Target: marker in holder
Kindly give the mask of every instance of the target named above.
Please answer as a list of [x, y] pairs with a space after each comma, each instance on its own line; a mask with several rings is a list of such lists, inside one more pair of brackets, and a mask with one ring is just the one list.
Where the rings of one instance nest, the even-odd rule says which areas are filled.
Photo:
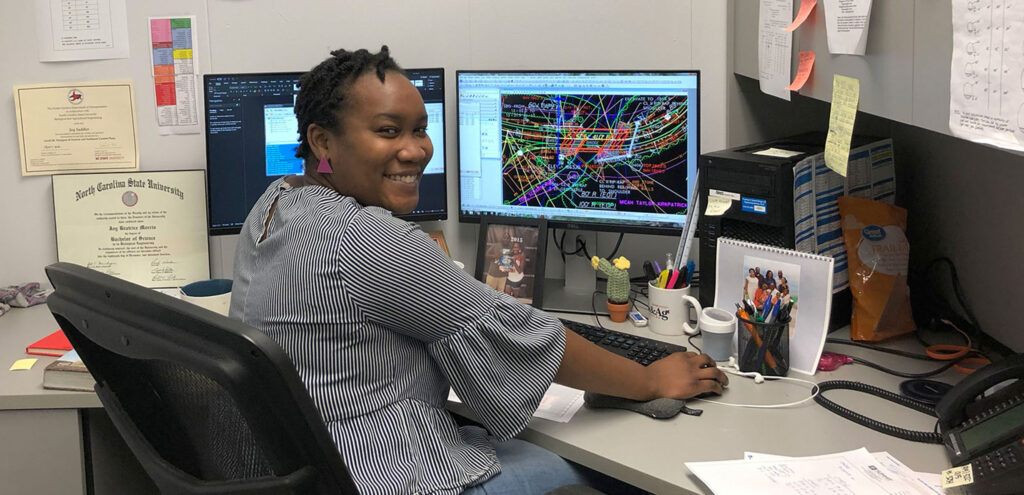
[[785, 376], [789, 369], [789, 318], [769, 323], [748, 320], [737, 314], [738, 325], [737, 336], [738, 367], [741, 372], [757, 372], [764, 376]]

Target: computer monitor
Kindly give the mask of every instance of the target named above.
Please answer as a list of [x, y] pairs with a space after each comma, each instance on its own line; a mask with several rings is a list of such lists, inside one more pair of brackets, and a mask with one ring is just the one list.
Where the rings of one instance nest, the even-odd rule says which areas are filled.
[[[297, 83], [302, 72], [223, 74], [204, 74], [209, 221], [210, 235], [238, 233], [249, 211], [270, 182], [285, 174], [302, 174], [302, 160], [294, 156], [298, 142], [298, 124], [293, 110]], [[425, 170], [420, 185], [420, 200], [415, 210], [399, 217], [412, 221], [447, 219], [447, 198], [445, 166], [444, 101], [444, 70], [440, 68], [425, 69], [405, 69], [406, 75], [419, 90], [428, 112], [428, 133], [434, 145], [434, 155]]]
[[[699, 72], [695, 70], [665, 71], [466, 71], [457, 71], [460, 221], [479, 221], [483, 216], [545, 217], [550, 227], [583, 230], [679, 235], [684, 226], [699, 155]], [[550, 310], [588, 313], [605, 305], [595, 302], [596, 276], [587, 259], [572, 257], [566, 259], [564, 279], [545, 278], [543, 307]]]
[[699, 154], [699, 71], [478, 71], [457, 71], [460, 221], [477, 221], [484, 215], [547, 218], [550, 227], [625, 232], [679, 234], [684, 223]]

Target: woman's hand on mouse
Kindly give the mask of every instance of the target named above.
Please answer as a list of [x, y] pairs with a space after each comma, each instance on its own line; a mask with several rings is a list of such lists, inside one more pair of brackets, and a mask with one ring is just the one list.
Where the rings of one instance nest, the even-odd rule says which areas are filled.
[[677, 352], [656, 361], [647, 366], [647, 371], [651, 378], [656, 396], [678, 399], [685, 399], [701, 394], [712, 393], [721, 394], [724, 387], [728, 385], [728, 377], [722, 370], [718, 369], [714, 360], [709, 355], [690, 352]]

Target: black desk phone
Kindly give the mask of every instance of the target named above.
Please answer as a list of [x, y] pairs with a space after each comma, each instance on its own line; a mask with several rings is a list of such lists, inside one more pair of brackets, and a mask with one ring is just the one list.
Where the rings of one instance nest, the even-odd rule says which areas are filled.
[[[1019, 354], [987, 366], [966, 377], [945, 395], [935, 407], [942, 439], [953, 467], [971, 464], [974, 482], [964, 487], [968, 493], [989, 494], [1024, 493], [1024, 354]], [[980, 397], [982, 393], [996, 385], [1013, 379], [1019, 379], [986, 397]]]

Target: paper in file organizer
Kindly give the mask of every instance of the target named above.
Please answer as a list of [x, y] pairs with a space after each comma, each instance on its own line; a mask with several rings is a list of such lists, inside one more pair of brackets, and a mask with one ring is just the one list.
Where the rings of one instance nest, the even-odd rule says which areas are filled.
[[[733, 312], [736, 304], [744, 298], [749, 271], [757, 268], [761, 274], [766, 276], [769, 270], [775, 278], [781, 273], [785, 277], [789, 290], [788, 295], [797, 298], [790, 314], [792, 319], [789, 336], [790, 370], [813, 375], [816, 371], [826, 338], [832, 303], [832, 288], [833, 258], [771, 246], [721, 237], [717, 239], [716, 276], [714, 307]], [[774, 279], [781, 292], [781, 279]]]
[[831, 257], [835, 260], [832, 287], [834, 293], [850, 287], [847, 258], [840, 222], [837, 198], [846, 195], [876, 200], [894, 204], [895, 192], [895, 175], [892, 139], [885, 139], [851, 149], [846, 178], [826, 167], [823, 154], [812, 155], [797, 163], [794, 168], [794, 202], [795, 250]]

